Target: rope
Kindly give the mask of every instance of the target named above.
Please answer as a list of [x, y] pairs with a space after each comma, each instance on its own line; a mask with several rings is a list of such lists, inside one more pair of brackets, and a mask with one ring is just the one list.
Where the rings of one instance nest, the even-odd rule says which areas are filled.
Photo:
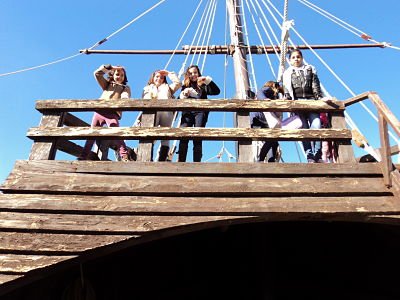
[[[250, 43], [248, 34], [246, 18], [244, 8], [242, 7], [243, 22], [244, 26], [243, 27], [246, 38], [246, 41], [249, 54], [249, 60], [251, 69], [251, 73], [253, 81], [253, 82], [250, 87], [250, 90], [257, 91], [257, 82], [254, 67], [253, 59], [250, 47]], [[247, 0], [245, 0], [247, 6], [248, 8], [248, 4]]]
[[203, 1], [204, 0], [200, 0], [200, 1], [192, 16], [192, 17], [189, 22], [181, 37], [176, 45], [176, 46], [172, 54], [166, 64], [164, 68], [165, 69], [167, 69], [170, 63], [178, 48], [187, 32], [191, 24], [194, 19], [194, 18], [197, 14], [199, 8]]
[[[331, 73], [342, 85], [353, 97], [357, 95], [350, 89], [350, 88], [333, 70], [316, 52], [305, 40], [298, 32], [294, 27], [293, 30], [296, 34], [303, 42], [312, 52], [319, 60]], [[378, 122], [378, 119], [374, 114], [364, 103], [360, 102], [359, 102], [362, 107], [369, 113], [372, 118]], [[389, 135], [397, 142], [395, 143], [399, 143], [399, 141], [394, 135], [391, 131], [389, 131]], [[346, 121], [351, 128], [351, 124], [355, 125], [355, 123], [351, 120], [351, 122], [347, 122], [346, 118]], [[270, 3], [273, 8], [277, 11], [277, 9]], [[348, 118], [351, 119], [350, 117], [347, 113], [347, 118]], [[281, 16], [279, 12], [277, 13]], [[269, 0], [267, 1], [270, 2]], [[358, 130], [361, 132], [359, 129]]]
[[179, 72], [178, 77], [181, 77], [183, 74], [184, 73], [188, 58], [189, 58], [190, 54], [194, 44], [194, 42], [196, 38], [202, 22], [206, 12], [206, 10], [204, 10], [199, 23], [198, 24], [198, 25], [191, 43], [188, 52], [189, 54], [186, 56], [181, 68], [181, 69]]
[[[11, 72], [0, 74], [0, 77], [11, 75], [24, 72], [41, 68], [58, 63], [74, 58], [85, 53], [86, 52], [84, 52], [76, 54], [60, 59], [47, 63], [32, 67], [26, 68]], [[161, 0], [161, 1], [144, 12], [119, 29], [111, 34], [107, 37], [96, 43], [87, 50], [91, 50], [107, 41], [110, 38], [129, 26], [133, 23], [152, 10], [158, 6], [162, 3], [166, 1], [167, 0]]]
[[[274, 77], [276, 77], [276, 74], [274, 69], [272, 65], [271, 59], [270, 59], [266, 49], [265, 44], [258, 27], [254, 17], [253, 13], [251, 13], [249, 6], [248, 8], [249, 10], [252, 18], [253, 24], [257, 33], [259, 39], [264, 50], [267, 61], [270, 68], [270, 70]], [[250, 0], [250, 2], [252, 5], [253, 9], [258, 17], [259, 17], [260, 22], [261, 20], [259, 16], [255, 8], [252, 0]], [[248, 7], [248, 3], [246, 1], [246, 3]], [[272, 43], [271, 44], [272, 46]]]
[[[211, 19], [212, 19], [211, 23], [209, 27], [209, 30], [207, 39], [207, 43], [206, 44], [208, 48], [211, 37], [212, 32], [215, 19], [216, 12], [218, 1], [215, 1], [214, 7], [213, 10]], [[200, 69], [201, 69], [201, 73], [203, 73], [207, 56], [207, 49], [205, 49], [205, 53], [203, 57], [202, 65]]]
[[385, 42], [379, 42], [375, 40], [369, 35], [365, 33], [357, 28], [351, 25], [339, 18], [333, 15], [325, 10], [310, 2], [306, 0], [298, 0], [300, 3], [310, 8], [316, 12], [330, 20], [345, 29], [359, 37], [360, 37], [365, 40], [370, 41], [376, 44], [384, 44], [386, 48], [387, 47], [392, 48], [400, 51], [400, 47], [393, 46], [389, 43]]

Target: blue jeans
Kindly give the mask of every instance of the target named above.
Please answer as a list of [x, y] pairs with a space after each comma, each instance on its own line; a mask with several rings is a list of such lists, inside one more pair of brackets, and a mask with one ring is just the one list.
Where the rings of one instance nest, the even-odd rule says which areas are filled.
[[[303, 129], [321, 129], [320, 113], [312, 112], [310, 113], [298, 113], [298, 114], [302, 121], [303, 125]], [[320, 159], [322, 154], [321, 149], [321, 141], [304, 141], [302, 142], [304, 151], [306, 153], [307, 159], [313, 159], [317, 160]]]
[[[185, 111], [187, 112], [182, 112], [181, 123], [180, 127], [205, 127], [207, 120], [208, 112], [200, 112], [190, 111], [192, 112]], [[189, 140], [187, 139], [182, 139], [179, 144], [178, 159], [179, 162], [185, 162], [187, 157], [188, 146]], [[201, 162], [202, 154], [202, 140], [193, 140], [193, 162]]]

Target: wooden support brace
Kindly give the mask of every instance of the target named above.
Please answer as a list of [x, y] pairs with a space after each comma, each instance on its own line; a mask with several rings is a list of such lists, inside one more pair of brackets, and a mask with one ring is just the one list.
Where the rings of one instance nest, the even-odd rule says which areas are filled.
[[[139, 140], [138, 151], [137, 160], [140, 161], [152, 161], [153, 149], [153, 140]], [[152, 127], [154, 126], [155, 118], [155, 112], [143, 112], [142, 116], [141, 117], [141, 126], [146, 127]]]
[[[252, 142], [247, 140], [248, 141], [239, 141], [238, 143], [237, 152], [238, 150], [237, 157], [237, 161], [240, 162], [252, 162], [253, 160], [253, 153]], [[236, 115], [236, 120], [238, 129], [239, 128], [249, 128], [250, 126], [249, 112], [238, 112]]]
[[385, 185], [389, 187], [393, 185], [392, 184], [390, 174], [393, 169], [391, 158], [389, 139], [388, 130], [388, 125], [386, 120], [383, 114], [380, 110], [378, 115], [379, 121], [379, 130], [381, 142], [381, 153], [382, 159], [381, 163], [384, 180]]
[[[56, 152], [56, 141], [55, 140], [48, 142], [35, 142], [32, 146], [30, 155], [28, 160], [54, 160]], [[45, 128], [52, 127], [60, 127], [63, 123], [64, 113], [58, 113], [51, 112], [47, 113], [44, 113], [41, 119], [39, 127]]]
[[[338, 146], [338, 162], [341, 163], [356, 163], [355, 155], [354, 154], [350, 140], [349, 142], [345, 141], [346, 142], [337, 142]], [[343, 112], [335, 112], [333, 113], [332, 114], [332, 127], [336, 129], [344, 129], [346, 128], [346, 124], [344, 114]]]

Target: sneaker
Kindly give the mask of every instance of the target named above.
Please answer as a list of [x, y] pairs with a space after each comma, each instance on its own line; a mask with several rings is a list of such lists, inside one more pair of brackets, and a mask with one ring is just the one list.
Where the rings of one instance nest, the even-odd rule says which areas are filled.
[[307, 161], [309, 163], [315, 163], [315, 160], [311, 158], [308, 158]]
[[326, 162], [322, 159], [319, 159], [314, 162], [318, 163], [324, 163]]

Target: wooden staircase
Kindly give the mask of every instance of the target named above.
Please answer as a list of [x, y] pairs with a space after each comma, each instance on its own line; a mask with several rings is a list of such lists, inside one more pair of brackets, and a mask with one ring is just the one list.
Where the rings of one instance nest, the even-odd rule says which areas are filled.
[[[375, 93], [367, 93], [345, 101], [284, 101], [225, 100], [193, 101], [189, 100], [167, 101], [122, 100], [116, 104], [98, 100], [78, 100], [38, 101], [36, 107], [44, 114], [40, 126], [29, 130], [28, 135], [34, 142], [29, 160], [17, 161], [13, 170], [1, 187], [0, 202], [0, 296], [25, 285], [78, 264], [144, 243], [184, 233], [219, 227], [255, 222], [296, 221], [316, 221], [388, 222], [396, 224], [400, 213], [400, 175], [392, 164], [387, 132], [387, 122], [399, 135], [399, 123], [380, 101]], [[209, 140], [238, 140], [238, 163], [187, 163], [151, 162], [152, 139], [180, 139], [188, 137]], [[264, 139], [298, 141], [309, 139], [334, 140], [338, 145], [339, 163], [325, 164], [278, 163], [251, 163], [251, 141]], [[357, 163], [352, 152], [351, 133], [345, 126], [343, 114], [346, 105], [369, 98], [378, 103], [382, 143], [382, 163]], [[333, 129], [307, 130], [249, 129], [248, 112], [259, 111], [326, 111], [333, 115]], [[100, 161], [66, 161], [54, 160], [57, 150], [77, 156], [82, 148], [71, 140], [88, 138], [139, 140], [138, 161], [126, 162]], [[154, 112], [158, 110], [193, 110], [236, 111], [238, 128], [153, 128]], [[76, 111], [92, 111], [98, 109], [116, 109], [128, 111], [143, 110], [142, 128], [86, 128], [85, 123], [69, 113]]]

